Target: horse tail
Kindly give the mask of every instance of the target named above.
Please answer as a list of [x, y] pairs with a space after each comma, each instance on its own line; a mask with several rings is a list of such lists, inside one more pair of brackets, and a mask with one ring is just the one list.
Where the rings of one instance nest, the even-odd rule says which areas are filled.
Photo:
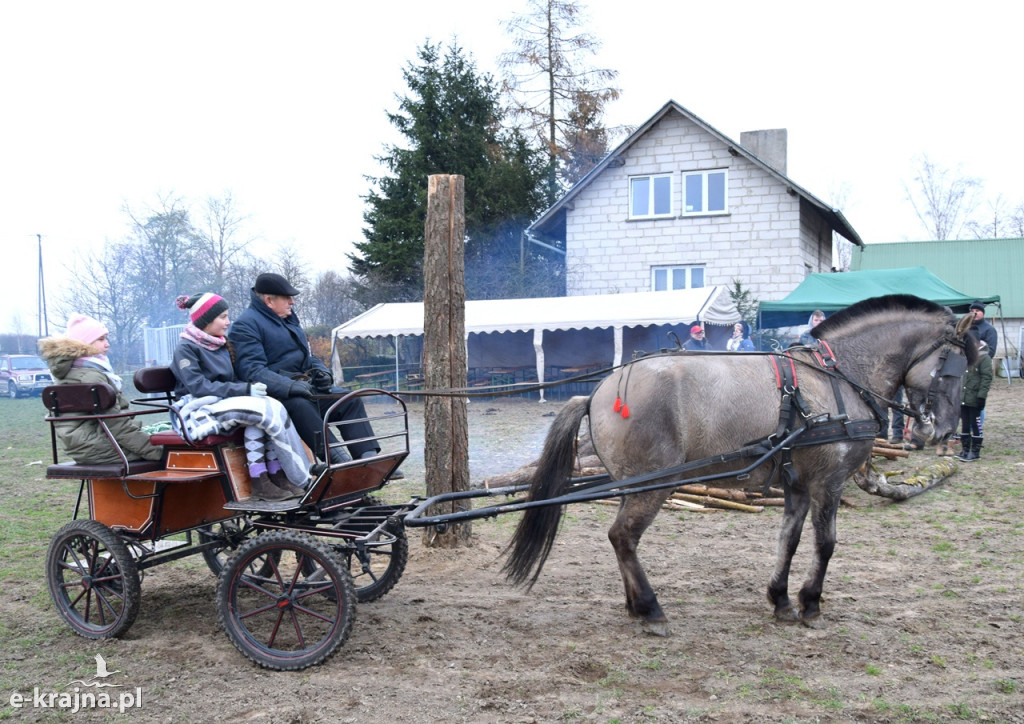
[[[589, 413], [589, 397], [573, 397], [554, 419], [546, 438], [544, 447], [531, 483], [528, 499], [532, 501], [546, 500], [561, 495], [568, 487], [573, 469], [578, 431], [583, 419]], [[505, 552], [508, 557], [502, 569], [508, 579], [517, 585], [526, 584], [528, 589], [535, 583], [552, 548], [565, 506], [546, 505], [526, 509]]]

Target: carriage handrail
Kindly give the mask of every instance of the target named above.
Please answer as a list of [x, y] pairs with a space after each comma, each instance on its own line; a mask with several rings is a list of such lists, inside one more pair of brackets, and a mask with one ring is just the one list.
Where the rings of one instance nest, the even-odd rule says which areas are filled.
[[[574, 479], [575, 486], [567, 494], [541, 500], [522, 500], [431, 516], [422, 515], [428, 508], [436, 504], [470, 498], [509, 495], [528, 489], [529, 485], [508, 486], [500, 488], [445, 493], [425, 499], [403, 517], [404, 524], [409, 527], [421, 527], [446, 524], [459, 521], [495, 517], [500, 514], [546, 506], [597, 500], [652, 491], [687, 484], [701, 483], [727, 478], [739, 478], [749, 474], [808, 430], [805, 424], [768, 448], [761, 444], [749, 445], [731, 453], [725, 453], [631, 477], [602, 483], [609, 476], [592, 476]], [[651, 481], [756, 454], [757, 459], [744, 468], [679, 480], [674, 480], [645, 485]]]

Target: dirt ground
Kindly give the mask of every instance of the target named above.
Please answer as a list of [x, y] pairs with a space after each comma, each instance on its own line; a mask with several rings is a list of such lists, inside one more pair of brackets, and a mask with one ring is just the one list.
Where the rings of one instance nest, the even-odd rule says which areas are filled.
[[[622, 586], [606, 532], [615, 508], [589, 503], [571, 507], [550, 559], [532, 592], [510, 587], [501, 574], [501, 554], [516, 520], [513, 516], [473, 523], [473, 547], [455, 550], [426, 549], [419, 531], [409, 530], [410, 558], [400, 583], [380, 601], [360, 605], [350, 639], [329, 661], [302, 672], [280, 673], [262, 670], [240, 655], [219, 628], [214, 599], [215, 580], [199, 559], [189, 559], [148, 570], [138, 619], [122, 639], [94, 642], [72, 635], [51, 607], [42, 577], [17, 582], [0, 602], [7, 651], [0, 715], [27, 721], [61, 719], [54, 711], [9, 707], [10, 691], [55, 690], [87, 672], [96, 653], [143, 693], [143, 704], [129, 715], [139, 721], [364, 722], [605, 722], [1024, 721], [1024, 383], [997, 379], [990, 398], [983, 459], [964, 465], [940, 487], [901, 503], [868, 495], [850, 483], [838, 518], [839, 542], [826, 579], [820, 627], [777, 625], [765, 597], [781, 512], [662, 512], [643, 539], [639, 553], [674, 630], [667, 639], [648, 635], [625, 614]], [[558, 402], [478, 401], [470, 405], [471, 467], [474, 480], [534, 460]], [[422, 450], [404, 465], [409, 478], [389, 494], [422, 492]], [[935, 460], [929, 450], [881, 467], [908, 470]], [[798, 588], [808, 564], [808, 538], [795, 562], [791, 588]], [[121, 720], [122, 716], [82, 712], [64, 720]], [[420, 439], [420, 407], [413, 405], [414, 451]]]

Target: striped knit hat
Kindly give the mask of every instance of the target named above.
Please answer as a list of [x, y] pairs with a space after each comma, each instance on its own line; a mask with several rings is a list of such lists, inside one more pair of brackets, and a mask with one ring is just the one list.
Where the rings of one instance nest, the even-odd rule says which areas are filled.
[[184, 295], [177, 297], [176, 302], [178, 308], [189, 312], [191, 322], [197, 328], [202, 330], [221, 314], [228, 309], [228, 304], [222, 297], [213, 293], [203, 293], [190, 296]]

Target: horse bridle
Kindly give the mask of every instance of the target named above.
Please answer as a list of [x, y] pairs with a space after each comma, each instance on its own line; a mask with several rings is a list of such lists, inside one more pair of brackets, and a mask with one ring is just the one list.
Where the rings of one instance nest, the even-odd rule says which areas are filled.
[[[960, 377], [967, 368], [966, 343], [963, 337], [958, 337], [947, 332], [942, 338], [938, 340], [927, 350], [916, 357], [907, 368], [904, 378], [909, 375], [912, 369], [936, 350], [941, 348], [938, 364], [932, 375], [932, 379], [926, 394], [924, 408], [922, 413], [917, 413], [904, 406], [900, 406], [900, 411], [911, 416], [920, 422], [922, 417], [930, 417], [933, 405], [938, 393], [938, 388], [941, 378], [947, 376]], [[964, 350], [964, 354], [950, 354], [954, 347]]]
[[[855, 389], [869, 406], [881, 426], [888, 425], [888, 416], [877, 403], [876, 399], [892, 409], [921, 422], [930, 417], [934, 402], [938, 395], [938, 388], [942, 377], [949, 376], [960, 377], [967, 368], [966, 355], [950, 354], [954, 347], [965, 350], [966, 344], [963, 335], [952, 334], [947, 331], [940, 339], [936, 341], [926, 350], [915, 357], [908, 367], [904, 375], [904, 380], [916, 366], [929, 357], [932, 353], [941, 348], [938, 364], [932, 374], [932, 379], [925, 397], [924, 409], [919, 411], [906, 404], [889, 399], [851, 379], [840, 369], [830, 347], [826, 341], [820, 339], [810, 348], [821, 365], [819, 369], [834, 379], [841, 379]], [[809, 363], [790, 357], [803, 364]]]

